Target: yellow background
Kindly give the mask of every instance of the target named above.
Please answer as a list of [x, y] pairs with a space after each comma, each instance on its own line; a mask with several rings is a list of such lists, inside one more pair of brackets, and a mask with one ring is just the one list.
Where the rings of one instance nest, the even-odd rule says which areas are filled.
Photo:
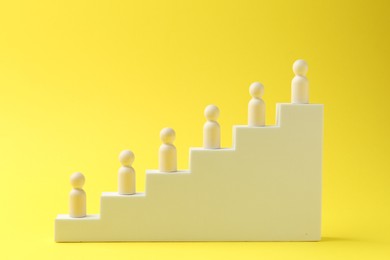
[[[389, 149], [390, 11], [388, 1], [146, 1], [0, 1], [0, 259], [169, 259], [390, 259], [390, 228], [389, 219], [390, 185]], [[83, 172], [87, 179], [85, 187], [88, 198], [88, 213], [98, 213], [101, 191], [115, 191], [119, 151], [131, 148], [136, 154], [137, 190], [144, 190], [145, 169], [156, 169], [160, 128], [171, 125], [176, 131], [180, 169], [188, 166], [188, 148], [202, 145], [203, 108], [212, 102], [221, 108], [222, 146], [229, 147], [232, 142], [232, 125], [246, 123], [249, 84], [255, 80], [264, 83], [268, 125], [275, 123], [275, 103], [289, 101], [293, 60], [304, 57], [309, 63], [308, 77], [311, 85], [311, 102], [325, 104], [325, 126], [323, 180], [323, 241], [318, 243], [123, 243], [57, 244], [53, 242], [55, 215], [68, 211], [69, 175], [77, 170]]]

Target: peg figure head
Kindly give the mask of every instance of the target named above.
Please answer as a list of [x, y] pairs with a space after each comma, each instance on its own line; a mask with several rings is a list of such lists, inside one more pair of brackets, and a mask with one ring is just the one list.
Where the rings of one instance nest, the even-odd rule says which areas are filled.
[[81, 189], [83, 186], [85, 182], [85, 178], [83, 174], [79, 172], [75, 172], [77, 173], [72, 174], [70, 178], [70, 182], [73, 188], [76, 189]]
[[175, 138], [175, 131], [171, 128], [163, 128], [160, 133], [160, 137], [163, 143], [166, 144], [172, 144], [174, 142]]
[[130, 150], [125, 150], [121, 152], [119, 156], [119, 160], [123, 167], [124, 166], [130, 167], [134, 161], [135, 157], [133, 152]]
[[299, 59], [295, 61], [293, 65], [293, 71], [295, 75], [302, 76], [306, 76], [306, 75], [308, 71], [308, 65], [306, 61], [301, 59]]
[[204, 114], [207, 120], [212, 121], [217, 121], [217, 120], [219, 116], [220, 112], [218, 107], [214, 105], [208, 105], [205, 109]]
[[264, 93], [264, 86], [259, 82], [255, 82], [251, 84], [250, 87], [249, 91], [251, 96], [255, 98], [262, 98], [262, 97]]

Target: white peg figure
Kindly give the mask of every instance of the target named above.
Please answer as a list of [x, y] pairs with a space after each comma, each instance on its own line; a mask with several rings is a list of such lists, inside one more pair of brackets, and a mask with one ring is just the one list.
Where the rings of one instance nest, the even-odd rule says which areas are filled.
[[160, 133], [160, 137], [163, 143], [161, 145], [159, 151], [159, 171], [162, 172], [173, 172], [177, 171], [177, 154], [176, 147], [172, 144], [175, 139], [175, 131], [171, 128], [163, 128]]
[[291, 97], [291, 102], [297, 104], [308, 104], [309, 102], [309, 82], [306, 76], [308, 69], [308, 65], [306, 61], [299, 59], [301, 60], [296, 60], [293, 65], [293, 71], [295, 75], [295, 76], [292, 81], [291, 86], [292, 90]]
[[119, 168], [118, 175], [118, 193], [122, 195], [129, 195], [134, 194], [136, 193], [135, 184], [136, 184], [135, 171], [133, 167], [132, 168], [132, 164], [134, 161], [135, 157], [133, 152], [129, 150], [125, 150], [121, 152], [119, 156], [119, 160], [122, 166]]
[[209, 149], [219, 149], [220, 147], [220, 126], [217, 120], [219, 116], [220, 112], [217, 106], [213, 105], [208, 105], [205, 109], [204, 114], [207, 120], [208, 121], [204, 124], [203, 131], [203, 144], [204, 148]]
[[252, 97], [248, 105], [248, 126], [255, 127], [261, 126], [265, 126], [265, 103], [262, 98], [264, 91], [264, 87], [261, 83], [257, 82], [255, 82], [250, 85], [249, 92]]
[[77, 218], [81, 218], [86, 216], [86, 194], [84, 190], [82, 188], [85, 182], [85, 178], [83, 174], [77, 172], [73, 174], [72, 174], [70, 178], [70, 182], [73, 188], [70, 193], [69, 208], [69, 213], [70, 217]]

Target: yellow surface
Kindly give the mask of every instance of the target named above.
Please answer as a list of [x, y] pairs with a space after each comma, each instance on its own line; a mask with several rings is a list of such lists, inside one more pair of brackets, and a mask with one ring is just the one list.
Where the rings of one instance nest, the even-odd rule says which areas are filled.
[[[390, 223], [389, 111], [390, 9], [387, 1], [98, 1], [2, 1], [0, 5], [0, 198], [0, 259], [152, 259], [371, 259], [388, 259], [390, 255]], [[307, 59], [310, 67], [308, 75], [311, 85], [311, 102], [325, 104], [325, 122], [323, 196], [323, 241], [318, 243], [132, 243], [54, 244], [53, 239], [54, 217], [59, 213], [67, 213], [70, 174], [78, 170], [85, 174], [89, 213], [99, 213], [100, 192], [115, 191], [119, 151], [129, 148], [136, 152], [137, 190], [144, 190], [144, 170], [156, 167], [160, 128], [167, 126], [175, 127], [180, 169], [188, 166], [188, 147], [202, 145], [203, 108], [212, 102], [221, 108], [222, 146], [230, 146], [232, 124], [246, 124], [249, 83], [258, 80], [264, 83], [268, 125], [275, 121], [275, 102], [289, 102], [292, 62], [297, 58]]]

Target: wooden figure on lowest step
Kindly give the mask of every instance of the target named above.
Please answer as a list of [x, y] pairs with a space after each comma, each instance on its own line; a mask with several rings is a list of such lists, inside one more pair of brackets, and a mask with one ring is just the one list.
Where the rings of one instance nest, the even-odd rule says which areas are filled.
[[70, 193], [69, 204], [69, 216], [75, 218], [81, 218], [86, 216], [86, 194], [84, 190], [82, 188], [85, 182], [85, 178], [83, 174], [77, 172], [73, 174], [72, 173], [70, 180], [70, 182], [73, 188]]
[[210, 105], [205, 108], [204, 114], [207, 120], [208, 121], [204, 124], [203, 133], [203, 142], [204, 148], [209, 149], [219, 149], [220, 147], [220, 126], [218, 122], [217, 121], [220, 112], [217, 106], [213, 105]]
[[303, 60], [296, 60], [293, 65], [293, 71], [295, 74], [295, 76], [292, 81], [291, 86], [292, 90], [291, 97], [291, 103], [302, 104], [308, 104], [309, 102], [309, 84], [308, 80], [306, 76], [308, 69], [308, 64]]
[[163, 128], [160, 133], [160, 137], [163, 143], [161, 145], [159, 151], [159, 171], [162, 172], [176, 172], [177, 170], [177, 153], [176, 148], [173, 144], [173, 143], [175, 139], [175, 131], [171, 128]]
[[264, 91], [264, 87], [261, 83], [257, 82], [255, 82], [250, 85], [249, 92], [252, 97], [248, 105], [248, 126], [256, 127], [259, 126], [265, 126], [265, 104], [262, 98]]
[[135, 194], [135, 172], [132, 166], [132, 164], [134, 161], [135, 157], [133, 152], [129, 150], [125, 150], [121, 152], [119, 156], [119, 160], [122, 166], [120, 168], [118, 172], [118, 193], [122, 195], [128, 195]]

